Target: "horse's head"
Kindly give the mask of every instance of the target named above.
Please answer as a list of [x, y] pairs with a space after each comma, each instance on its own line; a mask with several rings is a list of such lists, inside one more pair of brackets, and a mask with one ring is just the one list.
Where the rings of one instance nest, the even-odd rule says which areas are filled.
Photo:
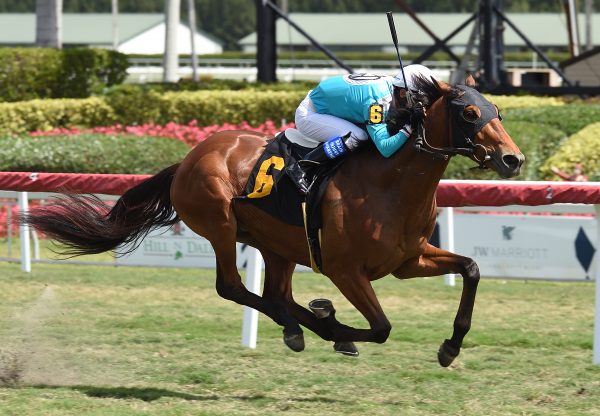
[[[520, 173], [520, 169], [525, 158], [502, 125], [500, 116], [497, 108], [473, 88], [475, 83], [470, 75], [464, 85], [452, 86], [441, 81], [432, 80], [439, 94], [432, 96], [430, 87], [428, 95], [432, 104], [425, 121], [425, 132], [432, 131], [441, 136], [444, 144], [439, 147], [430, 146], [426, 138], [422, 144], [423, 150], [449, 156], [459, 154], [470, 158], [479, 164], [481, 168], [491, 168], [504, 178], [516, 176]], [[419, 85], [425, 86], [424, 82]]]

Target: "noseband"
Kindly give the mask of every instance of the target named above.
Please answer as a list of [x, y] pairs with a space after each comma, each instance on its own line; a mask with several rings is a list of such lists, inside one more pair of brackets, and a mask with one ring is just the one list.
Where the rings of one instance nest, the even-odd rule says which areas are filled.
[[[480, 130], [492, 120], [500, 117], [495, 106], [488, 101], [474, 89], [463, 85], [454, 87], [464, 93], [452, 98], [444, 97], [447, 114], [450, 147], [435, 147], [428, 143], [425, 133], [423, 122], [418, 125], [418, 135], [413, 146], [417, 151], [431, 154], [436, 158], [446, 160], [453, 155], [461, 155], [469, 157], [476, 161], [481, 169], [487, 168], [484, 163], [491, 158], [486, 147], [473, 141]], [[476, 120], [467, 120], [464, 116], [464, 109], [470, 105], [477, 106], [482, 114]], [[483, 150], [482, 159], [477, 157], [477, 149]]]

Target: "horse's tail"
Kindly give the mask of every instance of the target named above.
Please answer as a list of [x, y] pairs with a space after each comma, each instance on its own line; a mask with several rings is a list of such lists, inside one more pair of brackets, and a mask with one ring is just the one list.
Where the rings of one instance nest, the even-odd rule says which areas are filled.
[[51, 205], [40, 207], [21, 217], [20, 222], [31, 226], [35, 229], [42, 232], [63, 245], [58, 251], [62, 254], [69, 256], [100, 253], [115, 249], [120, 246], [117, 254], [122, 255], [132, 252], [146, 235], [157, 228], [174, 225], [179, 220], [171, 203], [170, 190], [174, 175], [179, 165], [175, 164], [128, 190], [111, 207], [95, 196], [69, 195], [60, 197]]

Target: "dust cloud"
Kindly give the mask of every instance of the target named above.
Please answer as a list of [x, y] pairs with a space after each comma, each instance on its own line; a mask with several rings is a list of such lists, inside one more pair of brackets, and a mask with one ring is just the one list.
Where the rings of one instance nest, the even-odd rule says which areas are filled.
[[62, 386], [81, 385], [90, 383], [97, 384], [98, 380], [93, 374], [84, 378], [79, 369], [71, 363], [67, 357], [68, 353], [51, 335], [51, 324], [52, 320], [60, 319], [61, 310], [60, 303], [52, 287], [46, 285], [40, 296], [34, 301], [26, 305], [14, 314], [10, 319], [12, 326], [0, 335], [0, 385], [10, 386], [25, 385], [58, 385]]

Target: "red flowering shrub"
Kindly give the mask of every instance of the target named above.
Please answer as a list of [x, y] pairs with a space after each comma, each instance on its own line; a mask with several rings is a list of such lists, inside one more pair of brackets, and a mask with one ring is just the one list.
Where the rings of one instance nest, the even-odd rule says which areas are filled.
[[247, 122], [236, 124], [232, 124], [228, 123], [220, 125], [214, 125], [199, 127], [194, 119], [193, 121], [185, 125], [177, 124], [172, 122], [162, 126], [153, 124], [149, 124], [130, 126], [115, 125], [106, 127], [99, 127], [82, 129], [72, 128], [58, 128], [48, 131], [36, 131], [31, 133], [32, 136], [51, 136], [78, 135], [86, 133], [91, 133], [111, 135], [125, 134], [131, 136], [147, 136], [173, 138], [192, 146], [196, 145], [210, 135], [216, 132], [226, 130], [248, 130], [257, 131], [265, 134], [272, 135], [291, 127], [294, 127], [294, 123], [289, 123], [280, 127], [276, 126], [274, 122], [270, 120], [255, 127], [250, 126]]

